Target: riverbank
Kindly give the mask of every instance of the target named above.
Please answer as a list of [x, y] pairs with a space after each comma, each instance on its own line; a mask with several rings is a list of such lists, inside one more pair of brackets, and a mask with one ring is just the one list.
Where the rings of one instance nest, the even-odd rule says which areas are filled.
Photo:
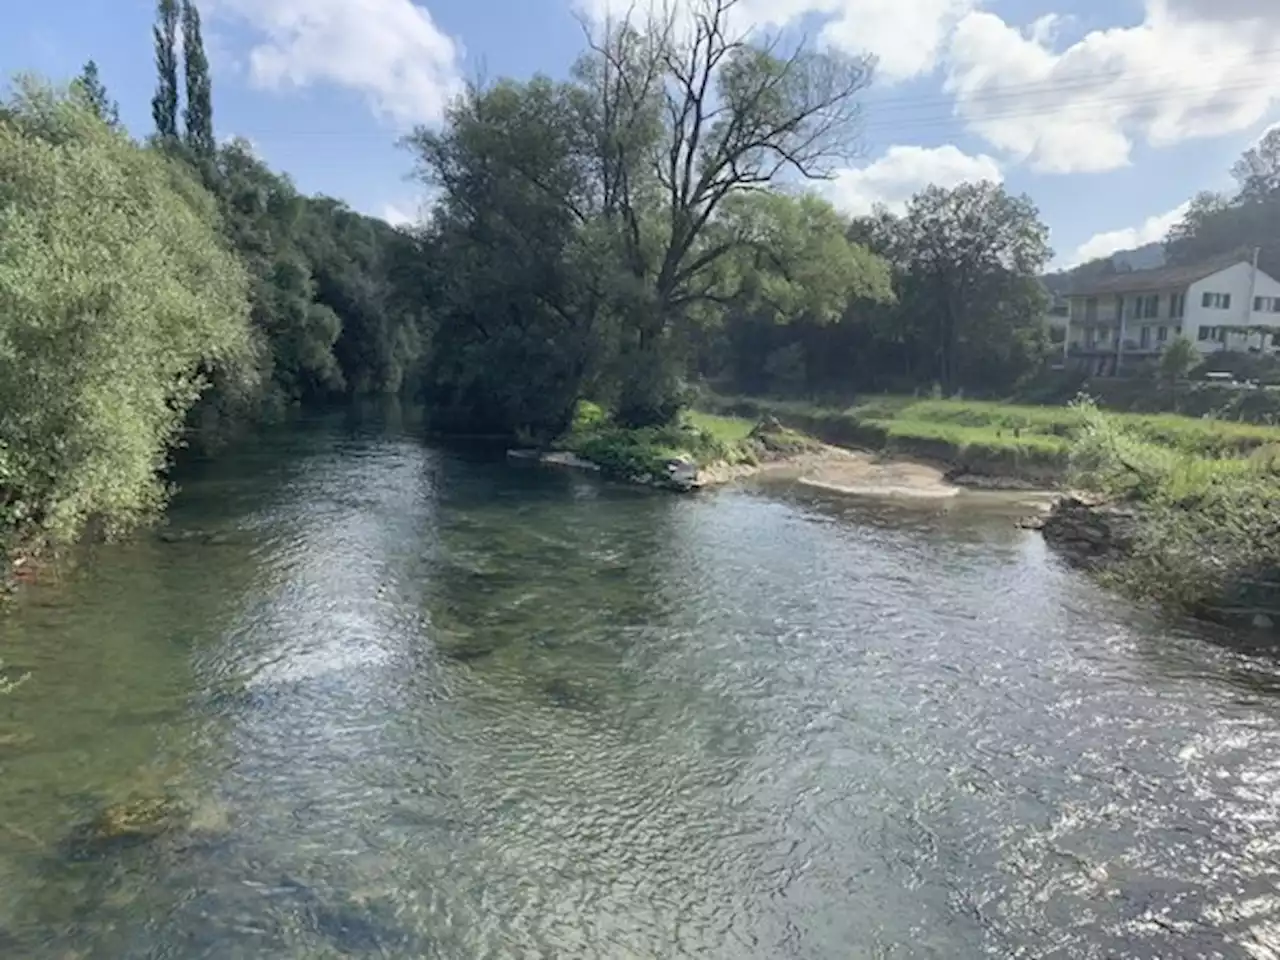
[[[800, 402], [751, 397], [729, 397], [707, 394], [698, 403], [708, 413], [749, 418], [772, 417], [823, 442], [939, 465], [953, 481], [966, 486], [1062, 487], [1069, 484], [1073, 443], [1082, 423], [1080, 409], [1069, 406], [1032, 406], [980, 401], [933, 400], [896, 396], [872, 396], [844, 408]], [[1161, 414], [1099, 413], [1106, 421], [1135, 439], [1198, 457], [1214, 459], [1244, 457], [1280, 441], [1280, 427]]]
[[[1236, 626], [1270, 628], [1280, 624], [1280, 427], [1174, 416], [1107, 413], [1087, 403], [1058, 408], [881, 397], [841, 410], [775, 401], [712, 397], [706, 405], [720, 412], [771, 416], [823, 438], [862, 447], [882, 467], [870, 486], [877, 491], [892, 486], [885, 475], [895, 469], [920, 478], [937, 473], [914, 490], [942, 497], [964, 488], [1053, 488], [1062, 492], [1027, 518], [1025, 525], [1042, 530], [1047, 543], [1071, 564], [1083, 568], [1109, 586], [1170, 611]], [[837, 479], [816, 470], [804, 482], [838, 491], [862, 492], [860, 477]]]
[[964, 492], [1018, 492], [1035, 494], [1026, 502], [1034, 512], [1046, 508], [1050, 484], [1022, 478], [994, 477], [973, 472], [970, 465], [961, 466], [884, 450], [873, 451], [824, 442], [783, 424], [769, 414], [757, 419], [688, 410], [670, 427], [629, 430], [613, 426], [593, 405], [583, 405], [574, 428], [551, 449], [509, 450], [512, 459], [533, 459], [548, 465], [591, 471], [635, 484], [680, 491], [703, 489], [755, 477], [785, 480], [850, 496], [937, 501], [949, 501]]

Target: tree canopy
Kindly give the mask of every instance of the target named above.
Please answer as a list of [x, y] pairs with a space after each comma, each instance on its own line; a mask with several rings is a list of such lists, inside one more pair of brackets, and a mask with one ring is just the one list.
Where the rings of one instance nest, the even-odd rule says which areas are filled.
[[211, 198], [180, 163], [131, 142], [75, 98], [29, 82], [11, 99], [0, 127], [0, 473], [0, 507], [9, 526], [23, 520], [56, 541], [74, 538], [92, 517], [122, 527], [159, 505], [165, 491], [157, 473], [212, 365], [242, 361], [250, 349], [246, 273], [219, 236], [217, 212]]

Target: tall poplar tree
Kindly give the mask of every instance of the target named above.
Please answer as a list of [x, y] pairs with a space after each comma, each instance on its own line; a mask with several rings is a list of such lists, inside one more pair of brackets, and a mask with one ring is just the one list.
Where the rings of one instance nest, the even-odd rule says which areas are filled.
[[176, 46], [179, 13], [177, 0], [157, 0], [157, 21], [153, 29], [158, 82], [156, 93], [152, 101], [152, 111], [157, 133], [162, 140], [172, 141], [177, 139], [178, 87], [178, 70]]
[[193, 0], [183, 0], [182, 16], [183, 45], [186, 88], [186, 107], [184, 113], [187, 144], [194, 154], [203, 157], [211, 157], [215, 148], [212, 120], [211, 82], [208, 62], [203, 45], [199, 10]]

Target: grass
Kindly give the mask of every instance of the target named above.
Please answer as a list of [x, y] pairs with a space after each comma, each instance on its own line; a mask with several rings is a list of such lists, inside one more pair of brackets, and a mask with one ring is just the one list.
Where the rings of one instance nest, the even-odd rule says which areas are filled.
[[699, 411], [687, 411], [686, 422], [691, 426], [704, 432], [724, 444], [736, 444], [745, 441], [755, 425], [755, 421], [744, 417], [712, 414]]
[[[1079, 409], [1068, 406], [1036, 406], [960, 400], [936, 400], [894, 396], [874, 396], [843, 407], [755, 398], [709, 397], [704, 404], [717, 418], [771, 416], [831, 443], [924, 456], [975, 472], [1033, 475], [1040, 480], [1052, 472], [1065, 473], [1070, 448], [1083, 423]], [[1243, 458], [1265, 449], [1280, 449], [1280, 427], [1161, 414], [1095, 413], [1114, 428], [1138, 440], [1196, 457], [1219, 459]]]
[[1119, 426], [1120, 421], [1086, 405], [1080, 410], [1085, 422], [1073, 444], [1071, 463], [1075, 483], [1135, 508], [1135, 536], [1124, 557], [1104, 574], [1119, 586], [1171, 608], [1215, 618], [1248, 616], [1259, 611], [1280, 618], [1280, 447], [1261, 447], [1246, 456], [1213, 456], [1155, 442]]
[[758, 418], [686, 410], [676, 423], [665, 426], [630, 429], [615, 424], [599, 406], [585, 401], [579, 404], [570, 431], [555, 445], [598, 464], [607, 474], [625, 479], [662, 484], [667, 476], [668, 461], [678, 459], [691, 461], [701, 469], [715, 464], [756, 465], [764, 461], [776, 461], [810, 453], [822, 446], [816, 440], [797, 430], [775, 424], [762, 431]]
[[600, 466], [607, 474], [624, 479], [645, 482], [659, 482], [667, 476], [667, 463], [673, 459], [690, 460], [700, 468], [716, 462], [741, 462], [749, 458], [744, 442], [753, 425], [750, 421], [732, 417], [699, 414], [686, 416], [671, 425], [631, 429], [616, 425], [598, 405], [583, 400], [578, 404], [570, 431], [556, 443], [560, 449], [570, 451]]

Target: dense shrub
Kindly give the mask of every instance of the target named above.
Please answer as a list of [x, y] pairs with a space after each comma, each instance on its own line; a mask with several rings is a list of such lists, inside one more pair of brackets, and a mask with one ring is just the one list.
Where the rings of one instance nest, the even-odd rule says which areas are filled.
[[93, 519], [108, 533], [124, 529], [163, 503], [165, 488], [159, 477], [188, 409], [203, 390], [210, 365], [246, 358], [249, 347], [246, 275], [220, 241], [213, 200], [182, 166], [114, 131], [82, 106], [47, 89], [27, 83], [9, 104], [0, 122], [0, 527], [9, 537], [26, 536], [57, 544], [75, 539]]
[[1268, 612], [1273, 615], [1280, 609], [1280, 462], [1275, 447], [1261, 447], [1247, 458], [1206, 456], [1185, 449], [1162, 446], [1126, 429], [1123, 423], [1085, 404], [1080, 410], [1084, 421], [1070, 455], [1075, 483], [1136, 507], [1137, 533], [1130, 553], [1107, 574], [1129, 590], [1178, 609], [1205, 614]]

